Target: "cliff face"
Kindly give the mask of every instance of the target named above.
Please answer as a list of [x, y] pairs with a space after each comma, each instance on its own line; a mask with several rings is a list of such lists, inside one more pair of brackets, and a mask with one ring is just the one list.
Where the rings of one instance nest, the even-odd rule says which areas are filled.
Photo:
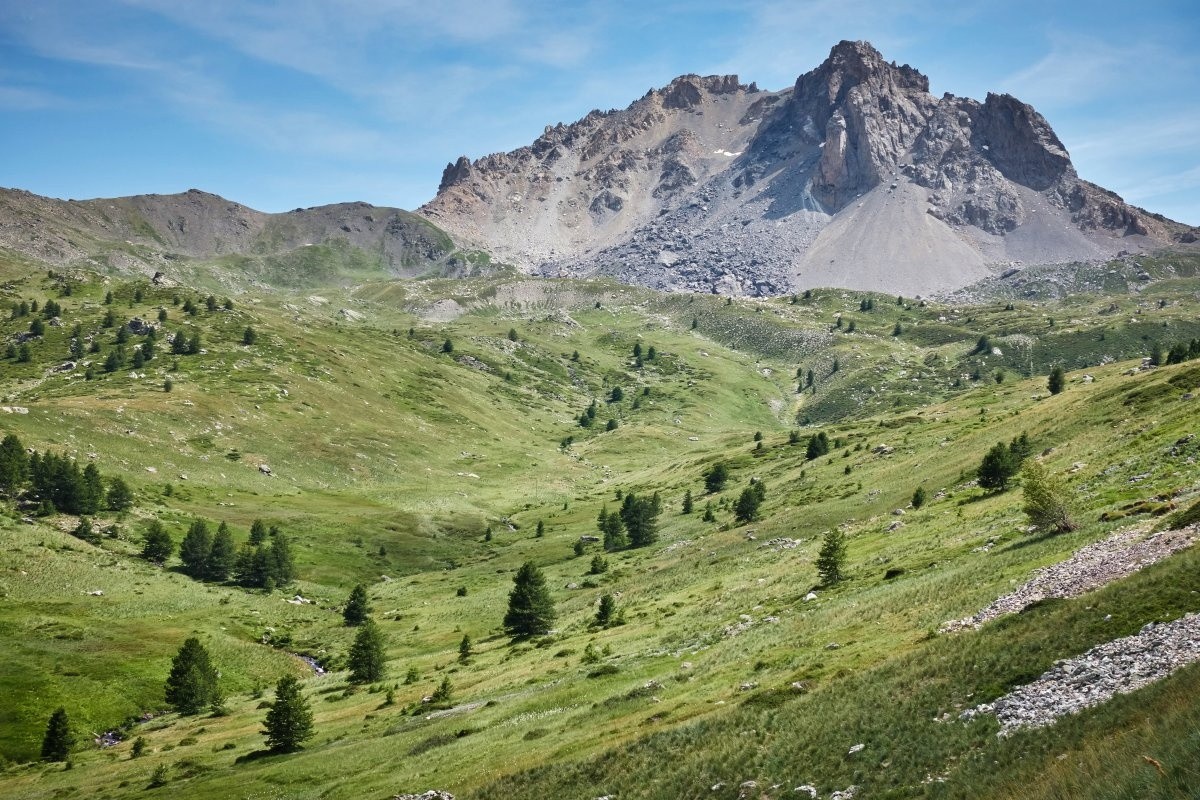
[[461, 238], [482, 243], [526, 270], [549, 275], [612, 274], [625, 281], [675, 289], [767, 294], [826, 284], [914, 293], [952, 290], [1013, 264], [1101, 259], [1120, 251], [1157, 247], [1193, 235], [1184, 227], [1129, 206], [1117, 196], [1080, 180], [1061, 141], [1038, 111], [1010, 96], [989, 94], [984, 101], [928, 94], [929, 80], [911, 66], [889, 63], [866, 42], [840, 42], [823, 63], [782, 92], [763, 92], [730, 76], [683, 76], [620, 111], [593, 112], [574, 124], [553, 126], [528, 148], [448, 165], [437, 196], [418, 211]]

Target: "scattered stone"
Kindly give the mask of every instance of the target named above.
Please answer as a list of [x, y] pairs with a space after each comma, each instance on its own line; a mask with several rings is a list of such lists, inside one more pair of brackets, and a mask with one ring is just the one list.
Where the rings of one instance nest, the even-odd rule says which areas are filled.
[[1052, 724], [1059, 718], [1108, 701], [1117, 694], [1127, 694], [1170, 675], [1180, 669], [1200, 660], [1200, 614], [1190, 614], [1168, 623], [1149, 623], [1137, 634], [1108, 642], [1092, 648], [1079, 657], [1060, 661], [1035, 681], [1017, 689], [991, 703], [965, 710], [959, 719], [970, 720], [981, 714], [995, 714], [1001, 725], [999, 736], [1007, 736], [1021, 729], [1042, 727]]
[[441, 790], [429, 790], [420, 794], [402, 794], [393, 796], [393, 800], [455, 800], [455, 796], [447, 791]]
[[878, 455], [888, 455], [894, 453], [894, 448], [885, 444], [878, 444], [871, 452]]
[[808, 602], [816, 600], [818, 596], [816, 592], [811, 591], [806, 594], [804, 598], [803, 597], [804, 602]]
[[270, 466], [266, 464], [261, 464], [257, 466], [260, 473], [269, 476], [274, 475]]
[[98, 589], [94, 590], [88, 592], [88, 595], [93, 596], [99, 597], [104, 595], [104, 591]]
[[836, 642], [829, 642], [825, 647], [825, 649], [830, 651], [839, 649], [841, 645]]
[[893, 516], [904, 516], [907, 512], [901, 508], [896, 508], [891, 512]]
[[1047, 598], [1068, 598], [1075, 597], [1124, 577], [1191, 546], [1200, 536], [1200, 525], [1146, 536], [1146, 525], [1120, 531], [1105, 539], [1082, 548], [1066, 560], [1037, 570], [1032, 578], [1018, 589], [1001, 597], [973, 616], [943, 624], [940, 629], [943, 633], [979, 628], [986, 622], [1006, 614], [1018, 612], [1031, 604]]
[[818, 797], [818, 790], [813, 786], [809, 784], [804, 784], [794, 788], [793, 791], [797, 793], [804, 793], [814, 800]]
[[865, 748], [865, 744], [859, 743], [850, 747], [847, 755], [854, 755], [860, 752]]
[[768, 541], [759, 546], [762, 548], [768, 548], [776, 552], [793, 549], [800, 545], [802, 540], [785, 537], [779, 537]]

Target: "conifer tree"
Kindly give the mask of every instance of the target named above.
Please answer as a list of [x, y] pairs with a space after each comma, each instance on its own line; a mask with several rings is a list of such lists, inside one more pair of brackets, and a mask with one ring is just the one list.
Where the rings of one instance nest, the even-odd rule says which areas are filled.
[[625, 534], [625, 527], [620, 515], [616, 513], [609, 513], [605, 505], [602, 509], [598, 518], [598, 527], [603, 536], [603, 547], [609, 551], [621, 549], [628, 546], [628, 539]]
[[740, 495], [735, 505], [734, 511], [737, 522], [743, 524], [752, 522], [758, 519], [759, 508], [761, 501], [758, 494], [753, 487], [747, 487]]
[[71, 731], [68, 715], [64, 708], [61, 707], [54, 711], [49, 719], [41, 750], [41, 760], [55, 762], [67, 761], [71, 749], [75, 743], [75, 738]]
[[911, 503], [914, 509], [920, 509], [924, 504], [926, 500], [926, 493], [924, 487], [919, 486], [915, 489], [911, 499]]
[[347, 662], [350, 673], [350, 681], [354, 683], [368, 683], [381, 680], [385, 673], [385, 637], [376, 623], [369, 618], [362, 623], [349, 651]]
[[268, 529], [265, 523], [260, 519], [255, 519], [251, 526], [249, 537], [249, 543], [254, 546], [258, 546], [266, 541], [268, 534]]
[[1062, 366], [1055, 366], [1050, 373], [1048, 380], [1048, 389], [1053, 396], [1060, 393], [1065, 389], [1065, 374]]
[[221, 522], [213, 539], [205, 565], [205, 576], [207, 580], [221, 582], [228, 580], [233, 572], [237, 556], [235, 544], [230, 530], [226, 522]]
[[28, 455], [19, 438], [13, 433], [7, 433], [0, 443], [0, 491], [10, 497], [15, 496], [29, 479], [30, 473], [30, 467]]
[[108, 490], [106, 496], [106, 504], [109, 510], [118, 512], [128, 510], [133, 504], [133, 495], [132, 491], [126, 482], [121, 477], [115, 477], [110, 480]]
[[604, 627], [608, 627], [615, 621], [616, 611], [616, 601], [612, 594], [606, 594], [601, 597], [598, 607], [595, 620], [597, 625]]
[[208, 706], [219, 704], [221, 700], [217, 684], [218, 678], [207, 651], [196, 637], [189, 637], [174, 658], [165, 686], [166, 702], [183, 715], [196, 714]]
[[180, 546], [180, 558], [183, 564], [184, 572], [193, 578], [202, 579], [206, 576], [208, 560], [212, 549], [212, 536], [205, 520], [197, 519], [191, 525]]
[[717, 462], [704, 474], [706, 493], [713, 494], [722, 490], [726, 483], [729, 475], [727, 466], [723, 462]]
[[143, 537], [143, 546], [140, 557], [161, 565], [170, 557], [174, 549], [173, 540], [160, 521], [152, 520]]
[[504, 628], [512, 637], [520, 639], [548, 633], [556, 616], [554, 605], [543, 574], [532, 562], [527, 562], [520, 567], [514, 578], [514, 588], [510, 591], [508, 608], [503, 621]]
[[346, 626], [357, 626], [363, 624], [372, 610], [365, 585], [360, 583], [353, 587], [343, 611], [343, 617]]
[[464, 663], [468, 662], [472, 653], [472, 643], [469, 634], [465, 634], [460, 642], [458, 651], [459, 655], [458, 658], [459, 662]]
[[835, 529], [827, 532], [824, 537], [818, 556], [816, 564], [823, 585], [832, 585], [842, 580], [844, 576], [843, 572], [846, 550], [844, 535], [839, 531]]
[[284, 753], [299, 750], [303, 742], [313, 736], [313, 716], [307, 701], [302, 695], [298, 680], [292, 676], [285, 676], [278, 681], [275, 691], [275, 698], [266, 716], [264, 734], [268, 747], [271, 751]]
[[694, 507], [694, 502], [691, 491], [690, 489], [685, 492], [685, 494], [682, 505], [682, 512], [684, 515], [693, 513]]

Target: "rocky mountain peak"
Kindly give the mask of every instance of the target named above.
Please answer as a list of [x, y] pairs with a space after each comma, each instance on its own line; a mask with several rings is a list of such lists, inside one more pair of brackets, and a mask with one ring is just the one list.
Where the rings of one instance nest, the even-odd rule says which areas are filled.
[[1079, 179], [1062, 142], [1039, 112], [1010, 95], [990, 94], [983, 100], [929, 94], [929, 79], [915, 68], [888, 61], [867, 41], [842, 41], [832, 47], [827, 58], [782, 92], [761, 91], [731, 75], [682, 75], [620, 110], [594, 111], [572, 124], [549, 126], [530, 146], [448, 165], [438, 195], [419, 212], [463, 239], [491, 250], [497, 258], [544, 275], [610, 274], [629, 282], [664, 288], [759, 294], [830, 285], [912, 294], [952, 290], [1016, 264], [1094, 260], [1191, 236], [1183, 227], [1131, 207], [1118, 197]]

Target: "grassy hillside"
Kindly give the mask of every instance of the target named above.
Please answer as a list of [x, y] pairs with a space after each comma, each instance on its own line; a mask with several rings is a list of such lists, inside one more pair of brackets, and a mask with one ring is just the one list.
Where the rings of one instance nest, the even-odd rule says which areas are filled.
[[[807, 782], [826, 794], [856, 784], [860, 797], [1021, 797], [1034, 785], [1047, 797], [1185, 796], [1196, 780], [1197, 669], [1039, 732], [997, 740], [995, 720], [933, 722], [1034, 678], [1054, 660], [1199, 608], [1196, 553], [1186, 552], [1087, 597], [1046, 603], [968, 634], [938, 635], [940, 623], [972, 614], [1032, 572], [1115, 530], [1196, 499], [1195, 405], [1200, 362], [1141, 369], [1145, 353], [1200, 336], [1189, 299], [1197, 281], [1180, 275], [1137, 294], [952, 306], [835, 291], [757, 302], [650, 292], [601, 282], [501, 280], [370, 282], [347, 288], [219, 294], [160, 286], [80, 273], [50, 274], [10, 263], [0, 307], [54, 300], [63, 313], [0, 365], [1, 426], [33, 449], [67, 454], [133, 486], [134, 508], [97, 518], [114, 533], [93, 546], [70, 535], [79, 520], [9, 504], [0, 522], [0, 650], [8, 667], [0, 678], [1, 791], [13, 797], [141, 795], [154, 773], [185, 796], [380, 797], [437, 786], [468, 797], [778, 797]], [[241, 543], [255, 518], [279, 525], [292, 540], [301, 579], [273, 593], [201, 582], [138, 558], [143, 530], [158, 518], [178, 542], [194, 518], [228, 523]], [[1051, 471], [1066, 480], [1081, 528], [1059, 537], [1028, 530], [1018, 488], [992, 495], [974, 485], [974, 470], [987, 448], [1026, 432]], [[172, 657], [189, 634], [201, 637], [220, 671], [228, 714], [185, 718], [167, 712], [161, 688]], [[316, 736], [299, 754], [265, 755], [260, 730], [272, 683], [285, 673], [301, 676], [316, 717]], [[386, 680], [356, 688], [342, 668], [354, 630], [343, 626], [340, 609], [354, 583], [364, 582], [388, 642]], [[552, 635], [512, 644], [500, 627], [513, 574], [530, 559], [544, 570], [559, 613]], [[597, 543], [574, 547], [627, 492], [662, 498], [657, 543], [605, 555]], [[122, 324], [133, 318], [159, 322], [153, 359], [104, 372]], [[69, 770], [35, 760], [49, 713], [63, 705], [81, 739]], [[837, 527], [848, 537], [848, 580], [821, 588], [814, 561], [824, 531]], [[766, 487], [761, 520], [739, 526], [731, 507], [753, 478]], [[624, 623], [603, 629], [592, 624], [601, 594], [614, 595]], [[723, 491], [706, 496], [702, 474], [720, 461], [732, 475]], [[806, 460], [807, 438], [822, 430], [834, 446], [827, 456]], [[200, 337], [201, 353], [170, 355], [173, 333]], [[1049, 396], [1045, 375], [1056, 364], [1068, 369], [1067, 391]], [[0, 322], [8, 342], [29, 331], [34, 313]], [[446, 677], [454, 687], [449, 709], [422, 703]], [[89, 734], [115, 728], [125, 740], [101, 750]], [[595, 423], [584, 429], [577, 419], [595, 400]], [[469, 660], [457, 659], [464, 633], [475, 643]], [[930, 499], [918, 510], [908, 504], [918, 485]], [[76, 324], [85, 355], [69, 357]], [[330, 668], [316, 676], [300, 654]], [[137, 735], [148, 752], [130, 758]], [[697, 510], [680, 513], [689, 490]]]

